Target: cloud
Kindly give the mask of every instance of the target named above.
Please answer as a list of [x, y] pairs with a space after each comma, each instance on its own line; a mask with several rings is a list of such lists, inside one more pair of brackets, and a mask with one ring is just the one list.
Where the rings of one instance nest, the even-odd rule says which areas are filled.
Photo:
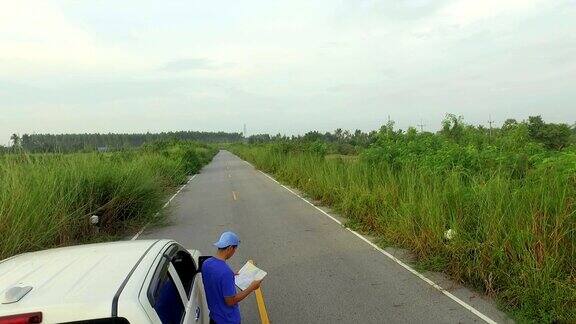
[[[145, 78], [121, 76], [102, 78], [76, 78], [72, 80], [57, 79], [50, 81], [44, 81], [14, 82], [0, 78], [0, 108], [4, 113], [10, 107], [19, 107], [49, 103], [60, 106], [73, 105], [84, 107], [83, 110], [89, 110], [89, 107], [95, 104], [104, 104], [137, 98], [141, 100], [145, 99], [154, 100], [161, 98], [179, 96], [206, 96], [206, 93], [212, 93], [217, 91], [227, 82], [221, 82], [217, 84], [205, 78], [182, 77], [166, 78]], [[126, 110], [135, 108], [127, 106]]]
[[2, 1], [2, 10], [0, 10], [0, 70], [5, 75], [15, 75], [21, 78], [43, 74], [61, 73], [65, 71], [101, 71], [113, 65], [115, 70], [132, 70], [142, 67], [143, 56], [135, 56], [128, 52], [96, 41], [95, 37], [80, 26], [69, 20], [62, 9], [56, 2], [46, 1], [18, 0], [20, 1]]
[[382, 22], [382, 20], [398, 22], [403, 20], [410, 21], [418, 20], [435, 14], [440, 9], [450, 3], [450, 0], [408, 0], [392, 1], [370, 0], [344, 0], [339, 12], [339, 18], [363, 18], [361, 19], [371, 18], [376, 19]]
[[188, 58], [186, 59], [180, 59], [174, 60], [169, 62], [164, 65], [163, 70], [173, 72], [177, 72], [193, 70], [210, 70], [215, 69], [218, 67], [208, 59], [200, 58]]
[[463, 1], [456, 1], [445, 7], [440, 13], [440, 15], [445, 17], [452, 22], [461, 25], [465, 25], [477, 22], [482, 20], [510, 14], [516, 14], [536, 9], [543, 0], [508, 0], [504, 1], [498, 0], [484, 0], [480, 1], [476, 0], [465, 0]]
[[60, 9], [46, 1], [39, 2], [25, 0], [23, 1], [7, 1], [3, 3], [0, 15], [0, 54], [2, 58], [16, 58], [22, 60], [48, 60], [77, 58], [94, 50], [94, 45], [89, 35], [85, 33], [80, 29], [68, 23]]

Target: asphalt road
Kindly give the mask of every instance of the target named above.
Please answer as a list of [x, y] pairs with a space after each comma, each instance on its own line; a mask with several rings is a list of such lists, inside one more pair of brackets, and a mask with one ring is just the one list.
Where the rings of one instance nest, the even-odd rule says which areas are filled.
[[[314, 208], [237, 157], [226, 151], [221, 151], [174, 199], [168, 209], [168, 225], [148, 230], [139, 238], [173, 238], [188, 248], [198, 249], [206, 254], [214, 254], [213, 244], [224, 230], [232, 230], [239, 234], [242, 243], [230, 263], [236, 270], [249, 258], [269, 273], [262, 286], [270, 318], [273, 323], [486, 323], [477, 316], [399, 265]], [[255, 297], [251, 296], [240, 304], [244, 323], [259, 323]], [[476, 301], [475, 308], [498, 322], [506, 317], [486, 301]]]

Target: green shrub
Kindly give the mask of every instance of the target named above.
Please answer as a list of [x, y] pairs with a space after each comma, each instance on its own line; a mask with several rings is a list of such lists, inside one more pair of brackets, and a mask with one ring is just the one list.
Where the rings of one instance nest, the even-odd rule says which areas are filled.
[[[215, 154], [214, 150], [198, 144], [185, 142], [157, 146], [153, 149], [147, 149], [101, 154], [96, 153], [19, 155], [9, 155], [0, 157], [0, 259], [22, 252], [92, 240], [100, 236], [121, 235], [135, 223], [146, 221], [159, 210], [165, 196], [175, 187], [185, 182], [187, 175], [195, 172]], [[98, 215], [100, 219], [100, 231], [97, 235], [88, 221], [89, 215]]]
[[[457, 280], [465, 282], [494, 296], [521, 321], [540, 322], [576, 319], [576, 155], [573, 151], [549, 152], [529, 144], [510, 152], [502, 151], [500, 147], [488, 145], [481, 150], [474, 146], [461, 146], [433, 135], [423, 135], [420, 142], [410, 142], [403, 139], [385, 140], [365, 151], [361, 159], [349, 160], [327, 158], [290, 147], [290, 143], [251, 146], [235, 145], [233, 151], [278, 178], [303, 190], [312, 197], [332, 206], [346, 217], [390, 243], [410, 249], [422, 264], [431, 269], [444, 271]], [[443, 234], [450, 228], [457, 234], [447, 242]]]

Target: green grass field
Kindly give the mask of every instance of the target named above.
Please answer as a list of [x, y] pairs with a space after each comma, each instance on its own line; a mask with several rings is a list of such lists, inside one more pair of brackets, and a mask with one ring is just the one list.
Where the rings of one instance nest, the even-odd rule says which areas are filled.
[[[459, 168], [452, 168], [439, 172], [418, 163], [405, 164], [401, 167], [384, 162], [376, 163], [366, 155], [359, 158], [340, 158], [277, 148], [277, 144], [265, 145], [238, 145], [231, 147], [234, 152], [284, 182], [303, 190], [312, 197], [328, 205], [388, 244], [410, 249], [418, 259], [419, 265], [427, 269], [445, 272], [455, 279], [495, 297], [503, 308], [509, 311], [519, 322], [547, 322], [576, 319], [576, 180], [573, 172], [558, 168], [562, 161], [551, 166], [531, 169], [524, 177], [519, 178], [510, 172], [499, 171], [475, 173]], [[444, 232], [451, 228], [455, 234], [451, 240], [445, 239]], [[572, 155], [569, 160], [572, 166], [576, 160]]]
[[[196, 172], [213, 157], [216, 151], [202, 144], [181, 142], [177, 143], [160, 143], [129, 151], [108, 153], [44, 154], [16, 154], [0, 155], [0, 250], [0, 260], [18, 253], [71, 244], [117, 238], [150, 219], [160, 208], [166, 196], [186, 180], [187, 175]], [[98, 234], [89, 222], [90, 215], [98, 215], [100, 220]]]

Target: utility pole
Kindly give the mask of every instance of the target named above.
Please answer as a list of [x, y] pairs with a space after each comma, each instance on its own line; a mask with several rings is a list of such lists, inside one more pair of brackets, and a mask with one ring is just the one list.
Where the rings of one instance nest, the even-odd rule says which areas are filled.
[[423, 124], [423, 120], [421, 118], [420, 124], [416, 125], [420, 127], [421, 134], [423, 131], [424, 126], [425, 126], [427, 125]]
[[247, 138], [247, 134], [246, 125], [245, 123], [243, 126], [243, 137], [246, 138]]
[[488, 119], [489, 127], [489, 137], [492, 137], [492, 128], [493, 120], [491, 119], [491, 115], [489, 115], [489, 121]]

